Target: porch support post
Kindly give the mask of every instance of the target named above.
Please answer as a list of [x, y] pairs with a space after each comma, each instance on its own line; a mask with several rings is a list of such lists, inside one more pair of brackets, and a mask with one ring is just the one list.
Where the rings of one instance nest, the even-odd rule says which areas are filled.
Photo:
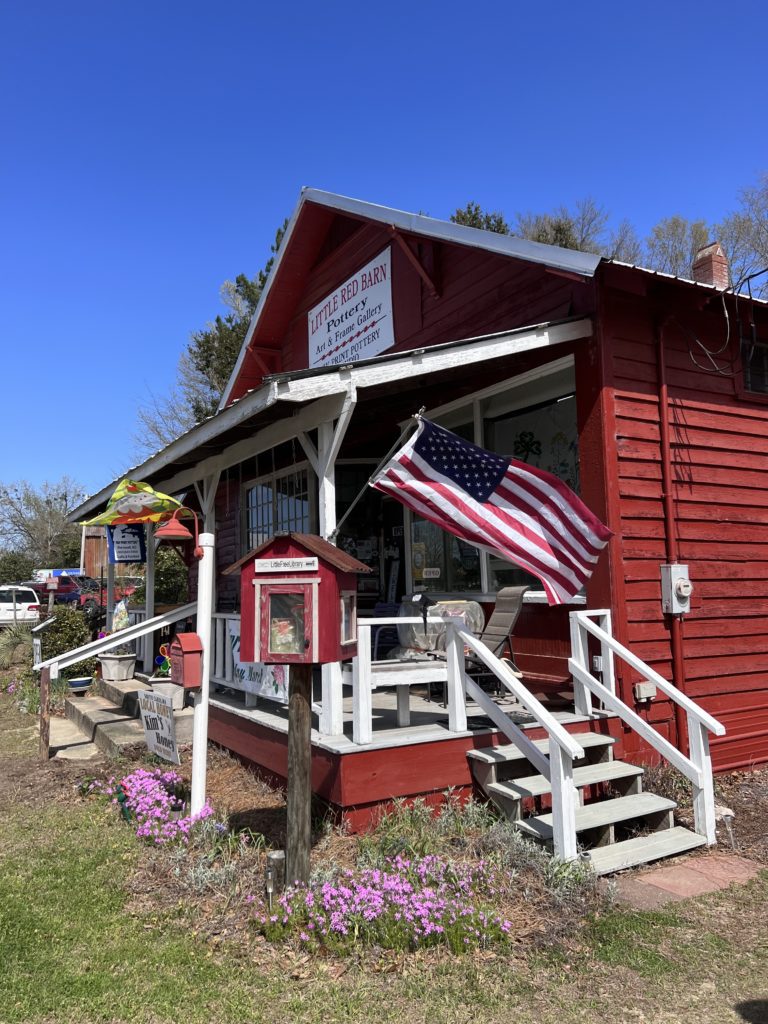
[[215, 550], [214, 545], [214, 534], [205, 532], [199, 535], [199, 544], [203, 552], [198, 571], [197, 630], [202, 646], [202, 661], [201, 688], [195, 693], [193, 727], [192, 775], [191, 809], [192, 816], [200, 813], [205, 803], [206, 793], [208, 726], [208, 710], [212, 645], [212, 606]]
[[[155, 553], [154, 524], [146, 523], [146, 534], [145, 607], [145, 619], [151, 619], [155, 613]], [[148, 634], [141, 639], [142, 649], [142, 660], [144, 672], [152, 675], [154, 668], [154, 659], [153, 655], [154, 643], [154, 634]]]
[[[115, 565], [110, 561], [108, 561], [107, 568], [106, 623], [105, 627], [107, 631], [111, 631], [115, 604], [115, 591], [114, 587], [115, 577]], [[109, 528], [105, 526], [105, 531]]]
[[[355, 408], [357, 399], [355, 386], [350, 386], [335, 426], [332, 421], [322, 422], [318, 428], [318, 447], [317, 458], [319, 526], [321, 536], [329, 540], [337, 523], [335, 477], [335, 462]], [[343, 694], [341, 666], [338, 662], [322, 666], [322, 688], [319, 732], [321, 736], [334, 736], [343, 734]]]
[[447, 631], [446, 655], [447, 659], [447, 699], [449, 718], [449, 732], [464, 732], [467, 728], [465, 693], [466, 680], [465, 675], [463, 642], [452, 622], [447, 622]]

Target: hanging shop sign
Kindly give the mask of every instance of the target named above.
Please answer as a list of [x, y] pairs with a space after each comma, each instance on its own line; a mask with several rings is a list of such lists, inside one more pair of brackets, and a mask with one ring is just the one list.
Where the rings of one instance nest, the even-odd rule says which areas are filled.
[[107, 526], [107, 535], [109, 558], [110, 564], [123, 563], [146, 563], [145, 529], [142, 523]]
[[376, 356], [394, 345], [391, 278], [391, 248], [388, 247], [309, 311], [308, 322], [309, 368], [314, 368], [341, 364]]
[[181, 764], [176, 741], [172, 698], [156, 692], [145, 691], [138, 694], [141, 717], [148, 751], [174, 764]]

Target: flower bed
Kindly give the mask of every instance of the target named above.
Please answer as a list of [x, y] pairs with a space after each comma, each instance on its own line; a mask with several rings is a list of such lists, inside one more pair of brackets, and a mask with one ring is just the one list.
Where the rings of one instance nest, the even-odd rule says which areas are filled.
[[404, 950], [443, 944], [457, 952], [506, 941], [512, 924], [492, 911], [490, 904], [499, 894], [499, 882], [496, 870], [482, 862], [473, 865], [452, 863], [436, 856], [409, 859], [399, 855], [387, 860], [383, 867], [344, 872], [337, 882], [291, 887], [280, 897], [277, 914], [256, 914], [256, 926], [271, 941], [297, 934], [300, 941], [311, 946], [326, 946], [340, 950], [358, 943]]
[[107, 796], [115, 806], [119, 807], [127, 820], [136, 821], [136, 836], [157, 845], [162, 845], [178, 840], [187, 843], [192, 825], [214, 815], [210, 804], [206, 802], [199, 813], [195, 815], [183, 814], [187, 806], [185, 788], [181, 775], [173, 770], [139, 768], [119, 780], [113, 777], [103, 783], [96, 780], [86, 783], [83, 788], [86, 795], [98, 793]]

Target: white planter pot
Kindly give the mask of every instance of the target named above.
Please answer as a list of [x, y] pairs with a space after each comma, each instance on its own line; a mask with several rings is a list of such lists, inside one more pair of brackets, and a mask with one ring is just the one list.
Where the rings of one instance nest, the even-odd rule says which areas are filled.
[[136, 655], [132, 653], [118, 654], [108, 652], [98, 657], [101, 667], [102, 677], [105, 682], [120, 682], [132, 679], [134, 675]]

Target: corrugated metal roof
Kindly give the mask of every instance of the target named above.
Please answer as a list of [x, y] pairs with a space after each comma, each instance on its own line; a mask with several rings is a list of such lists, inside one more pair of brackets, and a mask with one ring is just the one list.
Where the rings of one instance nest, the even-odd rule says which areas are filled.
[[733, 289], [720, 290], [714, 285], [702, 282], [635, 264], [631, 264], [620, 260], [604, 258], [602, 262], [606, 265], [612, 265], [635, 271], [661, 279], [672, 281], [704, 289], [714, 293], [732, 296], [755, 302], [764, 305], [768, 305], [768, 299], [763, 299], [741, 292], [737, 292]]

